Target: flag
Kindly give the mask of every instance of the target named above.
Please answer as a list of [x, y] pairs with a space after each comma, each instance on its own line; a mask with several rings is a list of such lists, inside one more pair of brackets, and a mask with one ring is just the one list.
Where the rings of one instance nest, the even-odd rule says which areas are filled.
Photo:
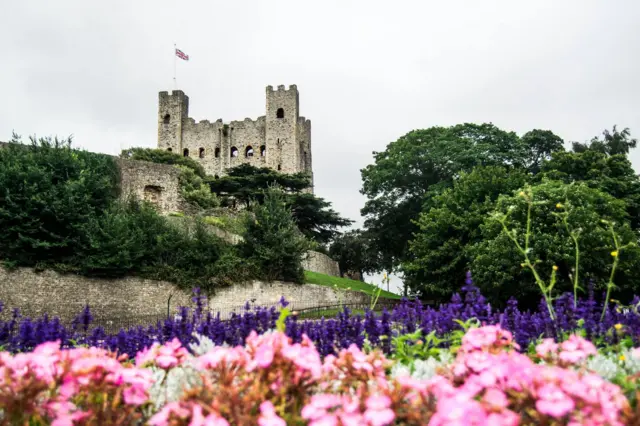
[[176, 48], [175, 51], [176, 56], [186, 61], [190, 60], [189, 59], [189, 56], [185, 54], [185, 53], [180, 50]]

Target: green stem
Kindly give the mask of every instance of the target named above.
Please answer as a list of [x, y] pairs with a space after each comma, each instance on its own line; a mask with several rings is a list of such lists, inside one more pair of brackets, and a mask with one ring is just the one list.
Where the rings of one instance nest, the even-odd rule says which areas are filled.
[[528, 255], [531, 223], [531, 212], [532, 204], [528, 199], [528, 204], [527, 221], [525, 239], [525, 248], [523, 248], [512, 233], [508, 231], [504, 219], [501, 223], [503, 228], [508, 236], [514, 243], [525, 259], [524, 264], [530, 269], [534, 276], [534, 278], [545, 300], [551, 319], [555, 321], [555, 314], [550, 300], [550, 296], [543, 281], [537, 272]]
[[611, 272], [608, 284], [607, 285], [607, 290], [606, 294], [602, 313], [601, 318], [601, 323], [604, 319], [610, 298], [610, 293], [613, 286], [613, 281], [615, 272], [619, 262], [620, 253], [620, 249], [618, 240], [612, 225], [610, 225], [610, 229], [613, 237], [616, 254], [614, 257], [614, 261]]

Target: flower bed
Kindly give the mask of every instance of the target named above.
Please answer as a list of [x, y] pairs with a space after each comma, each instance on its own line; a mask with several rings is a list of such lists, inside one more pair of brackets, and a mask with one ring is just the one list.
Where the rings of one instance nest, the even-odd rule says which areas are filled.
[[[33, 352], [16, 354], [0, 353], [0, 423], [39, 425], [191, 425], [311, 425], [498, 425], [616, 425], [633, 424], [640, 420], [623, 388], [606, 380], [588, 367], [588, 362], [596, 353], [595, 345], [574, 334], [559, 345], [550, 339], [542, 341], [531, 356], [521, 353], [511, 334], [497, 325], [469, 329], [451, 361], [438, 367], [436, 374], [429, 378], [417, 378], [393, 369], [393, 363], [378, 349], [363, 353], [355, 344], [323, 358], [311, 340], [305, 336], [297, 343], [280, 331], [249, 335], [244, 346], [216, 346], [207, 338], [199, 335], [200, 342], [187, 349], [176, 339], [161, 345], [156, 343], [131, 360], [97, 348], [60, 349], [59, 341], [41, 344]], [[634, 351], [630, 355], [640, 361], [640, 354]]]

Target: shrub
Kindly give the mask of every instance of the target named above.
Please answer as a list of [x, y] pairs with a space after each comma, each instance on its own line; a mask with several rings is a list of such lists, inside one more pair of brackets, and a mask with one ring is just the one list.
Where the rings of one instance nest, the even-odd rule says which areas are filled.
[[302, 259], [310, 245], [297, 228], [290, 211], [286, 206], [282, 194], [276, 189], [271, 188], [265, 194], [264, 203], [254, 208], [255, 219], [248, 218], [241, 250], [246, 259], [255, 264], [260, 274], [259, 278], [267, 280], [282, 280], [304, 283], [304, 272], [302, 266]]
[[193, 159], [189, 157], [185, 157], [171, 152], [160, 149], [142, 148], [132, 148], [121, 151], [120, 157], [132, 160], [145, 161], [161, 164], [180, 165], [193, 170], [196, 175], [201, 178], [205, 178], [206, 174], [203, 166]]
[[119, 173], [115, 160], [108, 156], [71, 149], [71, 139], [62, 140], [47, 138], [31, 139], [31, 145], [23, 145], [15, 134], [12, 143], [0, 150], [0, 258], [11, 261], [18, 266], [50, 266], [61, 263], [75, 267], [79, 262], [76, 252], [86, 244], [83, 231], [85, 224], [92, 221], [111, 205], [118, 196]]

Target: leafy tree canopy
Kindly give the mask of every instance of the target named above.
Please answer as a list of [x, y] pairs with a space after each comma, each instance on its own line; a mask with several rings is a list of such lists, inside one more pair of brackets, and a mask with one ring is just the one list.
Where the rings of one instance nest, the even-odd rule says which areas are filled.
[[277, 186], [283, 192], [282, 196], [294, 219], [301, 232], [310, 239], [320, 244], [325, 244], [332, 240], [338, 233], [339, 228], [350, 225], [352, 221], [342, 217], [331, 208], [331, 203], [310, 193], [303, 191], [311, 187], [311, 178], [307, 173], [286, 174], [278, 172], [268, 168], [257, 168], [246, 163], [228, 170], [229, 175], [219, 178], [209, 178], [208, 182], [212, 191], [218, 195], [224, 205], [232, 205], [237, 202], [251, 209], [254, 203], [263, 204], [265, 195], [270, 187]]
[[619, 132], [616, 125], [614, 125], [612, 131], [604, 130], [602, 134], [603, 138], [594, 137], [589, 143], [585, 143], [573, 142], [573, 150], [576, 152], [583, 152], [589, 150], [603, 153], [609, 155], [628, 154], [629, 150], [637, 146], [637, 139], [631, 137], [630, 130], [626, 128]]
[[[575, 263], [575, 247], [570, 236], [571, 231], [577, 233], [580, 251], [579, 282], [585, 288], [585, 279], [592, 278], [597, 288], [603, 288], [609, 277], [612, 258], [610, 254], [614, 248], [613, 237], [601, 220], [613, 221], [623, 243], [637, 240], [637, 234], [629, 225], [625, 202], [580, 182], [568, 184], [558, 181], [546, 180], [530, 188], [532, 203], [529, 248], [529, 257], [539, 262], [536, 266], [538, 273], [548, 282], [554, 264], [558, 266], [556, 294], [570, 290]], [[506, 227], [524, 248], [527, 225], [528, 203], [521, 190], [499, 197], [496, 206], [496, 214], [486, 217], [481, 227], [481, 240], [469, 249], [472, 270], [477, 284], [492, 301], [504, 303], [509, 297], [515, 297], [521, 302], [531, 307], [540, 300], [541, 295], [531, 273], [520, 266], [523, 260], [498, 219], [506, 217]], [[621, 252], [621, 264], [615, 280], [622, 293], [629, 293], [640, 285], [637, 271], [640, 254], [637, 247]], [[564, 226], [563, 213], [567, 214], [568, 229]]]
[[334, 239], [330, 247], [329, 252], [330, 256], [339, 263], [341, 275], [349, 273], [358, 273], [362, 278], [365, 273], [371, 272], [377, 269], [376, 251], [371, 250], [369, 236], [361, 230], [352, 230], [340, 235]]
[[274, 188], [265, 192], [263, 204], [256, 206], [254, 210], [255, 218], [247, 218], [246, 231], [244, 235], [244, 240], [241, 244], [241, 250], [248, 262], [253, 263], [262, 274], [258, 278], [269, 280], [282, 280], [304, 283], [304, 272], [302, 266], [302, 259], [309, 247], [309, 243], [296, 226], [290, 211], [287, 207], [282, 193]]
[[528, 181], [528, 176], [523, 170], [510, 168], [503, 166], [483, 166], [474, 168], [471, 172], [465, 172], [454, 182], [453, 187], [434, 197], [430, 208], [421, 214], [417, 222], [418, 230], [410, 244], [411, 259], [402, 266], [405, 282], [412, 290], [430, 298], [449, 298], [462, 284], [472, 259], [468, 247], [481, 241], [483, 237], [480, 226], [484, 223], [487, 216], [495, 207], [495, 202], [501, 194], [510, 193], [522, 187]]
[[478, 166], [505, 166], [535, 172], [540, 166], [541, 161], [557, 150], [562, 150], [562, 140], [549, 131], [533, 130], [521, 138], [513, 132], [504, 131], [491, 124], [472, 124], [466, 123], [450, 127], [434, 127], [410, 132], [389, 144], [384, 152], [374, 152], [375, 163], [361, 170], [363, 181], [362, 193], [369, 198], [361, 212], [365, 218], [365, 228], [372, 234], [372, 243], [381, 255], [380, 269], [394, 269], [409, 257], [408, 244], [417, 228], [415, 221], [424, 208], [428, 208], [431, 198], [452, 185], [454, 179]]

